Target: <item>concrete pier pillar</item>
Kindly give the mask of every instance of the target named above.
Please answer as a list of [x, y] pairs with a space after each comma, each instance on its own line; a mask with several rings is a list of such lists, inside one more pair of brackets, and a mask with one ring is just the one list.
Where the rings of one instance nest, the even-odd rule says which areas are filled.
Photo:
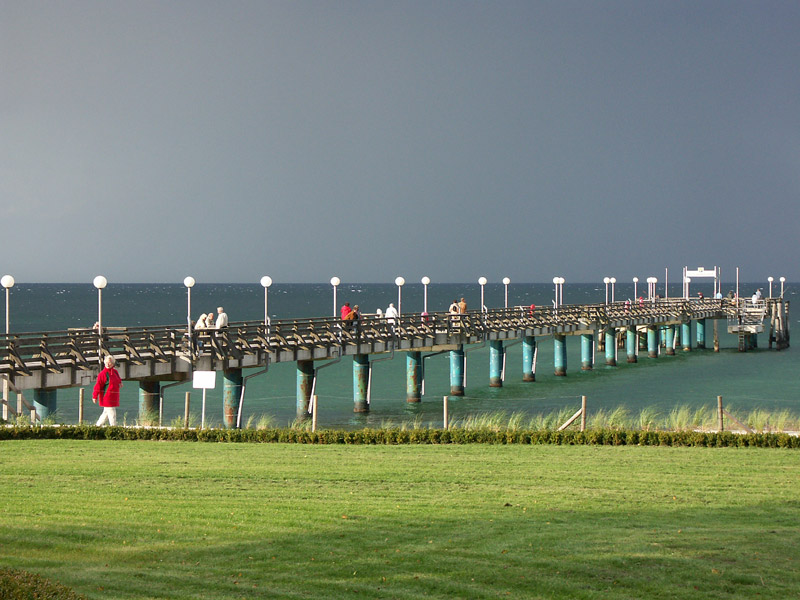
[[223, 369], [223, 423], [225, 428], [230, 429], [237, 427], [237, 421], [241, 397], [243, 378], [241, 368]]
[[503, 387], [502, 375], [504, 348], [502, 340], [490, 340], [490, 376], [489, 387]]
[[700, 319], [696, 321], [696, 345], [698, 349], [705, 349], [705, 333], [706, 319]]
[[626, 345], [627, 363], [637, 363], [637, 332], [635, 326], [628, 326], [626, 329]]
[[647, 331], [647, 349], [649, 358], [658, 358], [658, 348], [659, 344], [658, 335], [658, 330], [657, 326], [648, 326]]
[[754, 349], [758, 348], [758, 334], [756, 333], [752, 333], [749, 337], [749, 343], [750, 341], [749, 349]]
[[616, 366], [616, 332], [615, 328], [611, 327], [606, 329], [604, 333], [605, 341], [605, 357], [607, 366]]
[[296, 415], [299, 420], [305, 420], [309, 418], [308, 412], [310, 404], [314, 373], [314, 365], [313, 361], [297, 361], [296, 407]]
[[585, 371], [589, 371], [593, 369], [594, 351], [594, 334], [581, 334], [581, 370]]
[[354, 413], [363, 413], [369, 411], [369, 405], [367, 401], [367, 395], [369, 383], [369, 368], [370, 370], [369, 356], [365, 354], [357, 354], [353, 356], [353, 381]]
[[157, 424], [158, 420], [160, 386], [160, 382], [154, 381], [141, 380], [139, 383], [139, 409], [138, 418], [139, 424], [151, 425]]
[[531, 382], [535, 381], [535, 373], [533, 369], [533, 364], [536, 347], [535, 336], [525, 336], [523, 339], [523, 382]]
[[458, 349], [450, 351], [450, 383], [451, 385], [450, 396], [464, 396], [464, 352], [463, 345], [459, 345]]
[[689, 321], [681, 324], [681, 344], [684, 352], [691, 351], [691, 321]]
[[675, 346], [675, 325], [667, 325], [665, 333], [666, 333], [665, 342], [666, 351], [666, 355], [670, 356], [675, 354], [674, 346]]
[[407, 361], [407, 402], [412, 403], [416, 403], [421, 402], [422, 396], [423, 361], [421, 352], [417, 351], [410, 351], [406, 353]]
[[561, 334], [554, 334], [554, 358], [555, 376], [566, 376], [567, 372], [566, 336]]
[[44, 420], [51, 416], [54, 416], [57, 410], [57, 389], [35, 389], [33, 395], [33, 403], [36, 413], [40, 420]]

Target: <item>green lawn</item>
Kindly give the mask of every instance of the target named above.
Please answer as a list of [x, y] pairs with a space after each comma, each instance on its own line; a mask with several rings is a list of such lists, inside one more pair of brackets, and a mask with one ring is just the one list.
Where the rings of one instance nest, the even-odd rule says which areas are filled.
[[33, 571], [93, 598], [683, 598], [800, 598], [800, 501], [798, 497], [800, 454], [792, 450], [563, 446], [333, 446], [82, 441], [49, 440], [0, 442], [0, 565]]

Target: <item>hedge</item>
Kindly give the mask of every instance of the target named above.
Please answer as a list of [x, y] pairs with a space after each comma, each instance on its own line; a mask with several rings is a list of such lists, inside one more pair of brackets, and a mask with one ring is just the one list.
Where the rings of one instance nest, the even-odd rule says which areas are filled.
[[238, 443], [350, 444], [357, 445], [442, 444], [501, 444], [610, 445], [706, 447], [727, 447], [800, 448], [800, 438], [786, 433], [761, 433], [743, 434], [728, 432], [612, 430], [566, 431], [540, 430], [404, 429], [373, 429], [345, 430], [325, 429], [315, 432], [309, 430], [285, 428], [260, 429], [181, 429], [77, 426], [64, 425], [60, 426], [14, 426], [0, 427], [0, 440], [60, 439], [79, 440], [130, 440]]
[[50, 581], [38, 575], [24, 571], [12, 569], [0, 568], [0, 599], [9, 600], [86, 600], [85, 596], [77, 594], [72, 590], [62, 585]]

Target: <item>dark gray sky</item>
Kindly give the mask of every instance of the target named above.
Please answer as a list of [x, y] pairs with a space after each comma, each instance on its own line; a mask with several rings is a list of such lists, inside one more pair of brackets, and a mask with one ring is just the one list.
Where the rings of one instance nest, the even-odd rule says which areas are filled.
[[0, 0], [0, 270], [23, 282], [89, 281], [100, 272], [112, 282], [179, 282], [189, 273], [202, 282], [254, 282], [267, 273], [277, 282], [327, 281], [334, 274], [349, 282], [392, 282], [397, 275], [451, 282], [476, 280], [549, 281], [555, 274], [575, 282], [676, 273], [683, 265], [741, 267], [744, 280], [760, 280], [769, 275], [800, 279], [797, 257], [800, 205], [800, 2], [736, 1], [363, 2], [52, 1]]

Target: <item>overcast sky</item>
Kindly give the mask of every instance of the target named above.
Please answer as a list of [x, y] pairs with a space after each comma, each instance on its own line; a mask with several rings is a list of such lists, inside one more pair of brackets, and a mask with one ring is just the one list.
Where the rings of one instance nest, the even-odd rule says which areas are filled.
[[573, 282], [677, 273], [685, 265], [742, 269], [744, 280], [759, 280], [769, 275], [799, 279], [800, 175], [800, 3], [757, 1], [565, 1], [485, 2], [335, 1], [74, 1], [0, 0], [0, 270], [23, 282], [83, 282], [103, 273], [112, 282], [180, 282], [189, 273], [202, 282], [256, 282], [267, 273], [277, 282], [323, 282], [336, 275], [349, 282], [392, 282], [397, 275], [451, 282], [476, 280], [549, 281], [557, 274]]

